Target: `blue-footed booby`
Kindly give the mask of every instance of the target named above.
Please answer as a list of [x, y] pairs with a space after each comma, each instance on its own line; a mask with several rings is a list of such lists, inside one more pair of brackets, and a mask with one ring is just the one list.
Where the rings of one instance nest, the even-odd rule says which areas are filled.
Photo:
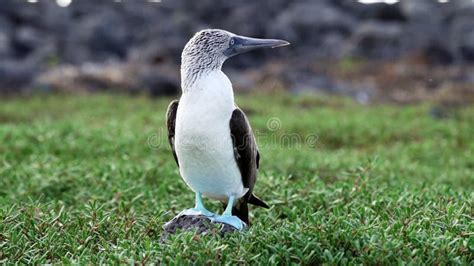
[[[171, 148], [180, 173], [185, 182], [195, 193], [195, 207], [181, 212], [180, 215], [205, 215], [212, 221], [231, 225], [239, 230], [249, 224], [248, 209], [248, 203], [268, 209], [268, 205], [254, 195], [253, 190], [256, 180], [260, 157], [252, 129], [243, 111], [236, 106], [231, 82], [221, 70], [223, 63], [229, 58], [238, 54], [261, 48], [271, 48], [288, 45], [287, 41], [272, 39], [260, 39], [241, 36], [219, 29], [208, 29], [197, 32], [189, 41], [183, 50], [181, 60], [181, 80], [182, 94], [180, 99], [171, 102], [167, 111], [167, 119], [168, 137]], [[221, 201], [227, 205], [222, 215], [214, 214], [206, 209], [202, 201], [202, 196]]]

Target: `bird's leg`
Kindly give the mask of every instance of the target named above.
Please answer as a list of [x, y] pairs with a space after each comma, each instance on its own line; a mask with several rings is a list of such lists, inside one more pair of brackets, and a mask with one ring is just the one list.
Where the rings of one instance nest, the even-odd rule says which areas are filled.
[[207, 210], [204, 205], [202, 201], [202, 197], [200, 192], [196, 192], [195, 195], [195, 204], [196, 204], [194, 208], [188, 209], [181, 212], [178, 216], [185, 215], [191, 215], [189, 216], [198, 215], [202, 215], [207, 217], [211, 217], [215, 216], [215, 214]]
[[236, 216], [233, 216], [232, 213], [233, 204], [235, 199], [235, 196], [230, 196], [226, 208], [223, 213], [224, 214], [211, 218], [211, 221], [216, 222], [222, 223], [230, 225], [239, 230], [242, 230], [246, 225], [241, 219]]

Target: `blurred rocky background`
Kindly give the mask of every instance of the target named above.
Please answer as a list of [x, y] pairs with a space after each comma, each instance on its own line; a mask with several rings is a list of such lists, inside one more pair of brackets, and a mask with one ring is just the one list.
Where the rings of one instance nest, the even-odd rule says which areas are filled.
[[119, 91], [127, 93], [146, 93], [153, 96], [178, 94], [180, 89], [179, 71], [180, 53], [187, 40], [198, 30], [206, 28], [222, 28], [241, 35], [266, 38], [281, 38], [292, 42], [291, 46], [270, 51], [258, 51], [234, 58], [225, 64], [225, 69], [237, 90], [264, 90], [275, 91], [286, 90], [296, 93], [310, 90], [350, 96], [363, 103], [378, 101], [405, 103], [427, 100], [442, 101], [448, 103], [474, 103], [474, 0], [403, 0], [394, 4], [364, 4], [354, 0], [321, 0], [317, 1], [277, 0], [256, 1], [250, 0], [217, 1], [207, 0], [120, 0], [0, 0], [0, 95], [45, 92], [74, 92]]

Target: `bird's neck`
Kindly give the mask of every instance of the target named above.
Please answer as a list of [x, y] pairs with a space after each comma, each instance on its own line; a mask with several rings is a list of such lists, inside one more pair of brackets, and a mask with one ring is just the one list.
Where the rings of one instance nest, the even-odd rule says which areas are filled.
[[216, 58], [208, 56], [192, 55], [182, 56], [181, 71], [181, 84], [183, 92], [187, 91], [193, 88], [198, 80], [204, 76], [209, 75], [215, 72], [219, 72], [223, 74], [221, 70], [222, 66], [224, 62], [223, 58]]
[[206, 105], [218, 102], [220, 104], [232, 106], [234, 105], [234, 95], [232, 85], [230, 81], [226, 75], [220, 70], [214, 70], [202, 74], [190, 85], [186, 87], [183, 87], [183, 92], [182, 97], [191, 99], [192, 102], [201, 101], [200, 105]]

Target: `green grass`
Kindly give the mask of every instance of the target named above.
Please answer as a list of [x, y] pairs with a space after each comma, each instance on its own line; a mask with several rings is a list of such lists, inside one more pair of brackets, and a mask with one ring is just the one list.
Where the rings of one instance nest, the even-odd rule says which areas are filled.
[[[0, 99], [0, 263], [166, 263], [181, 264], [185, 262], [210, 263], [308, 264], [335, 263], [393, 264], [400, 262], [435, 264], [473, 264], [474, 256], [474, 138], [474, 106], [452, 110], [444, 120], [430, 116], [431, 105], [409, 106], [359, 106], [349, 101], [308, 95], [288, 96], [249, 95], [238, 97], [238, 102], [248, 114], [259, 141], [262, 157], [260, 173], [255, 192], [272, 206], [270, 210], [251, 209], [253, 225], [247, 232], [222, 238], [218, 235], [196, 236], [191, 232], [180, 232], [161, 244], [162, 225], [180, 211], [193, 205], [194, 196], [180, 178], [164, 136], [164, 112], [170, 99], [155, 100], [102, 95], [76, 97], [58, 96]], [[220, 211], [220, 204], [205, 200], [211, 210]]]

